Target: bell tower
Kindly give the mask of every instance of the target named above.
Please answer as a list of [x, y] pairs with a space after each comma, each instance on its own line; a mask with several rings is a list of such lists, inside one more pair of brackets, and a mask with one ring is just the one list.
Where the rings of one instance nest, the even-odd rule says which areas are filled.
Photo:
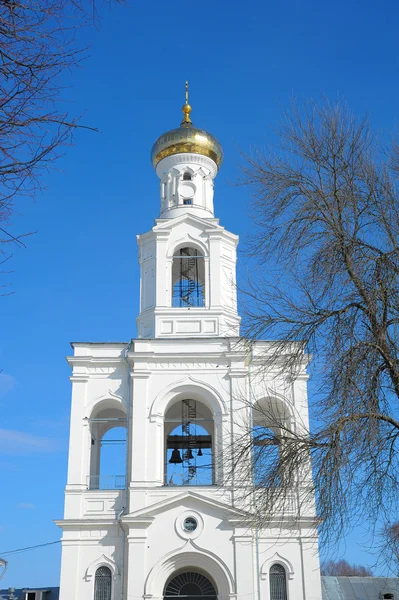
[[182, 108], [183, 118], [180, 127], [167, 132], [159, 137], [153, 146], [151, 154], [152, 163], [160, 180], [160, 215], [151, 231], [138, 236], [141, 283], [140, 313], [137, 322], [139, 338], [211, 336], [238, 336], [240, 320], [237, 311], [236, 276], [236, 249], [239, 237], [223, 229], [214, 215], [213, 191], [214, 181], [223, 159], [223, 151], [217, 140], [207, 132], [194, 126], [191, 120], [191, 107], [188, 100], [188, 84], [186, 81], [186, 101]]
[[[214, 215], [213, 182], [222, 163], [222, 148], [212, 135], [193, 126], [187, 88], [181, 126], [160, 136], [152, 148], [152, 162], [160, 180], [160, 212], [151, 230], [138, 236], [141, 289], [138, 336], [128, 342], [74, 342], [68, 361], [72, 371], [72, 392], [69, 453], [64, 518], [57, 522], [63, 531], [60, 600], [201, 600], [295, 600], [322, 600], [315, 534], [317, 522], [310, 484], [311, 469], [301, 471], [284, 498], [278, 490], [264, 490], [278, 499], [266, 529], [257, 528], [256, 501], [262, 498], [262, 471], [274, 459], [282, 476], [284, 443], [267, 443], [270, 439], [285, 440], [291, 427], [304, 434], [308, 432], [307, 373], [308, 358], [304, 356], [298, 375], [269, 366], [265, 358], [277, 350], [275, 342], [257, 340], [250, 344], [239, 338], [236, 285], [236, 249], [239, 237], [225, 230]], [[281, 353], [291, 353], [294, 346], [280, 341]]]

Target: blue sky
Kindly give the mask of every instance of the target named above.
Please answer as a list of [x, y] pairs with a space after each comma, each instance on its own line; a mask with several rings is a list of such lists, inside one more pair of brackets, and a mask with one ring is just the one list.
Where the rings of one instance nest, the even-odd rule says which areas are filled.
[[[80, 131], [53, 172], [46, 177], [47, 190], [35, 199], [19, 200], [12, 231], [38, 231], [27, 240], [27, 250], [15, 248], [11, 266], [13, 273], [2, 278], [11, 281], [13, 295], [1, 297], [0, 345], [0, 467], [2, 486], [0, 502], [0, 552], [59, 539], [59, 530], [51, 520], [62, 517], [67, 461], [68, 424], [70, 397], [69, 368], [63, 356], [70, 353], [69, 340], [127, 340], [135, 336], [135, 320], [138, 310], [139, 276], [135, 235], [150, 229], [159, 209], [158, 180], [148, 158], [152, 144], [161, 133], [180, 124], [185, 80], [189, 79], [193, 124], [212, 132], [224, 147], [225, 161], [215, 185], [215, 211], [224, 226], [244, 238], [251, 233], [250, 198], [245, 188], [233, 186], [238, 176], [239, 150], [275, 142], [274, 130], [282, 108], [292, 96], [317, 98], [322, 92], [331, 98], [344, 97], [357, 114], [369, 113], [375, 128], [386, 133], [398, 126], [399, 108], [398, 6], [396, 0], [338, 0], [329, 3], [309, 0], [277, 2], [225, 0], [196, 3], [168, 0], [137, 2], [130, 0], [130, 5], [103, 9], [100, 29], [85, 32], [83, 41], [91, 41], [90, 58], [64, 82], [71, 112], [84, 115], [84, 123], [99, 128], [101, 133]], [[0, 587], [59, 585], [59, 547], [50, 547], [14, 556]], [[351, 537], [345, 556], [352, 561], [371, 562]]]

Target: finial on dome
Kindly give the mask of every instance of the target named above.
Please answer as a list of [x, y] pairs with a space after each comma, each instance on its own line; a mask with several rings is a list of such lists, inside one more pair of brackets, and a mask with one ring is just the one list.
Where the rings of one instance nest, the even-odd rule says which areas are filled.
[[183, 113], [184, 115], [183, 119], [181, 123], [181, 126], [185, 126], [187, 127], [193, 124], [190, 118], [190, 114], [192, 109], [188, 101], [189, 98], [188, 81], [186, 81], [185, 88], [186, 88], [185, 97], [185, 103], [182, 108]]

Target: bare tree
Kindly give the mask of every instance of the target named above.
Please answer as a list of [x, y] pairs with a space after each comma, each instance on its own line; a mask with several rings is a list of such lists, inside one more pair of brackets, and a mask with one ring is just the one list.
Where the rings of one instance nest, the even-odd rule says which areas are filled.
[[372, 571], [368, 568], [361, 565], [349, 564], [346, 560], [342, 559], [337, 561], [329, 560], [325, 562], [321, 566], [321, 574], [325, 576], [358, 576], [362, 577], [373, 576]]
[[[295, 375], [307, 352], [313, 355], [313, 375], [318, 388], [312, 405], [313, 426], [311, 431], [285, 423], [259, 430], [249, 427], [240, 444], [235, 443], [235, 457], [244, 455], [252, 445], [258, 480], [257, 504], [259, 521], [265, 525], [274, 511], [276, 498], [281, 502], [301, 479], [310, 458], [313, 466], [314, 488], [308, 483], [302, 488], [304, 503], [316, 495], [322, 542], [335, 542], [359, 523], [371, 525], [392, 522], [392, 515], [398, 515], [399, 357], [399, 201], [397, 183], [399, 171], [399, 147], [398, 142], [385, 146], [372, 131], [368, 119], [357, 120], [343, 103], [332, 105], [327, 100], [319, 105], [311, 102], [299, 107], [295, 102], [284, 116], [279, 132], [281, 144], [277, 150], [258, 150], [245, 158], [243, 182], [252, 190], [255, 228], [250, 249], [263, 268], [253, 270], [247, 298], [246, 335], [251, 339], [263, 338], [275, 340], [263, 362], [264, 369], [277, 368]], [[280, 452], [268, 453], [270, 444], [278, 447]], [[267, 415], [272, 422], [274, 414]]]
[[389, 567], [394, 573], [397, 578], [399, 571], [399, 522], [388, 522], [384, 527], [380, 533], [378, 547], [380, 558], [380, 563]]
[[69, 115], [61, 101], [62, 88], [60, 76], [78, 65], [84, 56], [84, 51], [76, 42], [77, 30], [92, 23], [95, 18], [95, 4], [89, 0], [3, 0], [0, 5], [0, 251], [6, 260], [4, 244], [13, 243], [23, 244], [23, 235], [12, 234], [9, 229], [10, 219], [14, 211], [16, 197], [23, 195], [34, 195], [42, 186], [41, 174], [59, 155], [60, 148], [71, 141], [73, 129], [83, 126], [77, 117]]

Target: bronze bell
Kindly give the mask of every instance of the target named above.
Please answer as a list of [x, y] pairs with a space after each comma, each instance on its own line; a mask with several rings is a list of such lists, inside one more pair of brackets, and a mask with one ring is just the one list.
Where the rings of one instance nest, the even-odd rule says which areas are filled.
[[200, 457], [203, 456], [202, 450], [203, 449], [199, 448], [197, 455], [198, 456]]
[[171, 459], [170, 457], [169, 463], [174, 464], [181, 464], [183, 461], [181, 457], [180, 452], [179, 450], [175, 448], [172, 452]]

